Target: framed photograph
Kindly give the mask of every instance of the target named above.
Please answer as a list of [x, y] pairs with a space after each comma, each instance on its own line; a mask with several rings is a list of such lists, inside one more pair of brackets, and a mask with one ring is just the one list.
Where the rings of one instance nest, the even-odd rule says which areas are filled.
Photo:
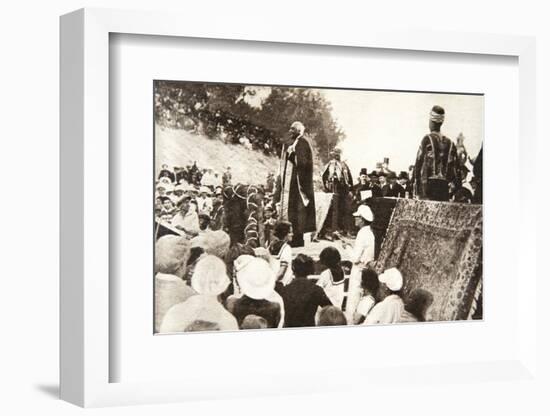
[[[327, 40], [321, 29], [291, 28], [282, 34], [274, 23], [242, 36], [223, 25], [205, 31], [199, 23], [180, 24], [180, 16], [171, 14], [85, 9], [61, 17], [61, 398], [84, 407], [299, 393], [353, 389], [357, 382], [379, 386], [398, 377], [403, 383], [524, 379], [535, 377], [536, 323], [525, 317], [536, 314], [534, 253], [520, 243], [533, 238], [536, 218], [526, 214], [529, 185], [525, 168], [533, 156], [535, 91], [533, 38], [476, 34], [388, 33], [367, 30], [359, 36], [333, 35]], [[327, 377], [340, 380], [336, 385], [316, 382]], [[377, 357], [372, 360], [343, 359], [342, 350], [347, 357]], [[234, 373], [230, 386], [220, 373]], [[518, 265], [524, 270], [519, 285]]]

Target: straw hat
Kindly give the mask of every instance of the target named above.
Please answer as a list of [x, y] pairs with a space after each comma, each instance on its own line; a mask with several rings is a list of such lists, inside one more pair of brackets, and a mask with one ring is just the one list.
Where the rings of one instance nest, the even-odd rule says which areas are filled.
[[230, 282], [227, 275], [225, 263], [217, 257], [212, 255], [205, 255], [198, 261], [195, 267], [191, 281], [192, 288], [199, 294], [217, 296], [225, 291]]
[[157, 273], [174, 274], [179, 275], [178, 273], [187, 262], [190, 252], [190, 243], [186, 238], [175, 235], [165, 235], [158, 239], [155, 245], [155, 270]]
[[275, 275], [269, 264], [265, 260], [251, 256], [245, 255], [235, 259], [235, 267], [238, 283], [243, 293], [247, 296], [253, 299], [265, 299], [274, 291], [275, 283]]
[[215, 231], [209, 231], [202, 233], [196, 237], [191, 240], [191, 247], [199, 247], [203, 248], [206, 253], [214, 255], [222, 259], [225, 257], [229, 249], [230, 243], [230, 238], [228, 234], [222, 230], [217, 230]]

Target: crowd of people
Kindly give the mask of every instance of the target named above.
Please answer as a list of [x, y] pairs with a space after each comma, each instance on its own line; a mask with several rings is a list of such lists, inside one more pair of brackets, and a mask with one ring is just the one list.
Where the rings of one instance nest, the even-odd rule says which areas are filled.
[[[155, 218], [158, 223], [170, 226], [191, 237], [197, 236], [201, 232], [218, 230], [223, 229], [225, 216], [223, 189], [233, 184], [231, 166], [227, 167], [223, 173], [218, 172], [210, 168], [199, 168], [196, 162], [190, 162], [184, 167], [175, 167], [169, 168], [167, 164], [162, 164], [155, 186]], [[277, 216], [273, 195], [275, 187], [275, 174], [269, 171], [264, 184], [257, 185], [264, 196], [264, 218], [263, 222], [264, 234], [264, 241], [270, 241]]]
[[203, 135], [212, 139], [219, 139], [226, 143], [241, 145], [249, 149], [261, 151], [267, 155], [278, 155], [282, 147], [274, 132], [248, 121], [226, 113], [221, 110], [212, 111], [199, 103], [190, 106], [185, 99], [179, 93], [177, 89], [169, 89], [162, 93], [158, 91], [155, 95], [155, 118], [157, 123], [162, 126], [188, 130]]
[[[230, 246], [229, 236], [222, 230], [204, 232], [193, 237], [173, 235], [162, 236], [156, 241], [155, 282], [156, 299], [155, 330], [160, 333], [344, 325], [366, 325], [424, 321], [433, 299], [430, 293], [419, 289], [414, 291], [404, 300], [402, 293], [405, 278], [397, 268], [391, 268], [378, 275], [373, 268], [373, 238], [370, 223], [372, 213], [368, 207], [363, 206], [354, 214], [363, 235], [353, 247], [325, 247], [318, 257], [324, 271], [317, 275], [314, 259], [304, 254], [293, 256], [290, 246], [293, 236], [292, 225], [287, 222], [277, 222], [272, 240], [268, 247], [251, 248], [241, 244]], [[349, 251], [351, 260], [342, 262], [341, 251]]]
[[[398, 175], [390, 169], [388, 158], [370, 172], [362, 167], [355, 182], [352, 173], [336, 149], [321, 174], [324, 190], [332, 194], [330, 212], [322, 230], [315, 230], [315, 197], [313, 193], [311, 151], [304, 137], [304, 126], [299, 122], [293, 123], [282, 154], [279, 180], [270, 172], [262, 189], [265, 199], [263, 205], [263, 246], [255, 247], [232, 242], [224, 227], [224, 188], [232, 183], [230, 167], [222, 174], [209, 169], [200, 169], [196, 163], [171, 170], [164, 164], [157, 178], [155, 212], [158, 224], [168, 224], [177, 234], [157, 236], [155, 258], [156, 309], [155, 330], [160, 333], [341, 325], [366, 325], [424, 321], [434, 300], [430, 292], [417, 287], [403, 296], [406, 277], [398, 268], [391, 267], [379, 274], [375, 256], [375, 239], [372, 229], [374, 215], [367, 202], [376, 197], [417, 198], [466, 203], [481, 201], [481, 152], [470, 168], [460, 161], [460, 153], [454, 143], [439, 133], [445, 110], [435, 105], [430, 116], [430, 134], [423, 137], [415, 165]], [[313, 230], [313, 241], [323, 238], [337, 241], [320, 250], [318, 262], [304, 254], [297, 254], [293, 249], [304, 245], [304, 233]], [[312, 228], [303, 226], [313, 220]]]

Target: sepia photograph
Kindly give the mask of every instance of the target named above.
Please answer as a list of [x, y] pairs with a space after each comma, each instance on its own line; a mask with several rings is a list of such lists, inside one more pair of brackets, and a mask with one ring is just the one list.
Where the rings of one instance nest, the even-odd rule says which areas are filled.
[[154, 152], [154, 228], [154, 334], [322, 327], [483, 320], [483, 185], [484, 95], [471, 93], [374, 90], [157, 80], [153, 82]]

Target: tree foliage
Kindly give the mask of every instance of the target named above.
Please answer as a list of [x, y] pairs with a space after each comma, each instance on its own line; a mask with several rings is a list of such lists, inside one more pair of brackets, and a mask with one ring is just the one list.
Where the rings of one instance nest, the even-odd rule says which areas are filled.
[[286, 134], [292, 122], [300, 121], [306, 126], [306, 133], [310, 138], [317, 154], [324, 163], [328, 159], [328, 152], [333, 148], [344, 138], [344, 134], [339, 128], [332, 117], [330, 104], [320, 90], [303, 88], [285, 87], [268, 87], [269, 92], [259, 105], [250, 105], [248, 98], [253, 98], [261, 88], [265, 93], [266, 87], [256, 87], [237, 84], [214, 84], [187, 82], [156, 81], [155, 86], [155, 92], [161, 96], [168, 96], [179, 104], [187, 107], [191, 112], [204, 111], [254, 125], [270, 131], [277, 141]]

